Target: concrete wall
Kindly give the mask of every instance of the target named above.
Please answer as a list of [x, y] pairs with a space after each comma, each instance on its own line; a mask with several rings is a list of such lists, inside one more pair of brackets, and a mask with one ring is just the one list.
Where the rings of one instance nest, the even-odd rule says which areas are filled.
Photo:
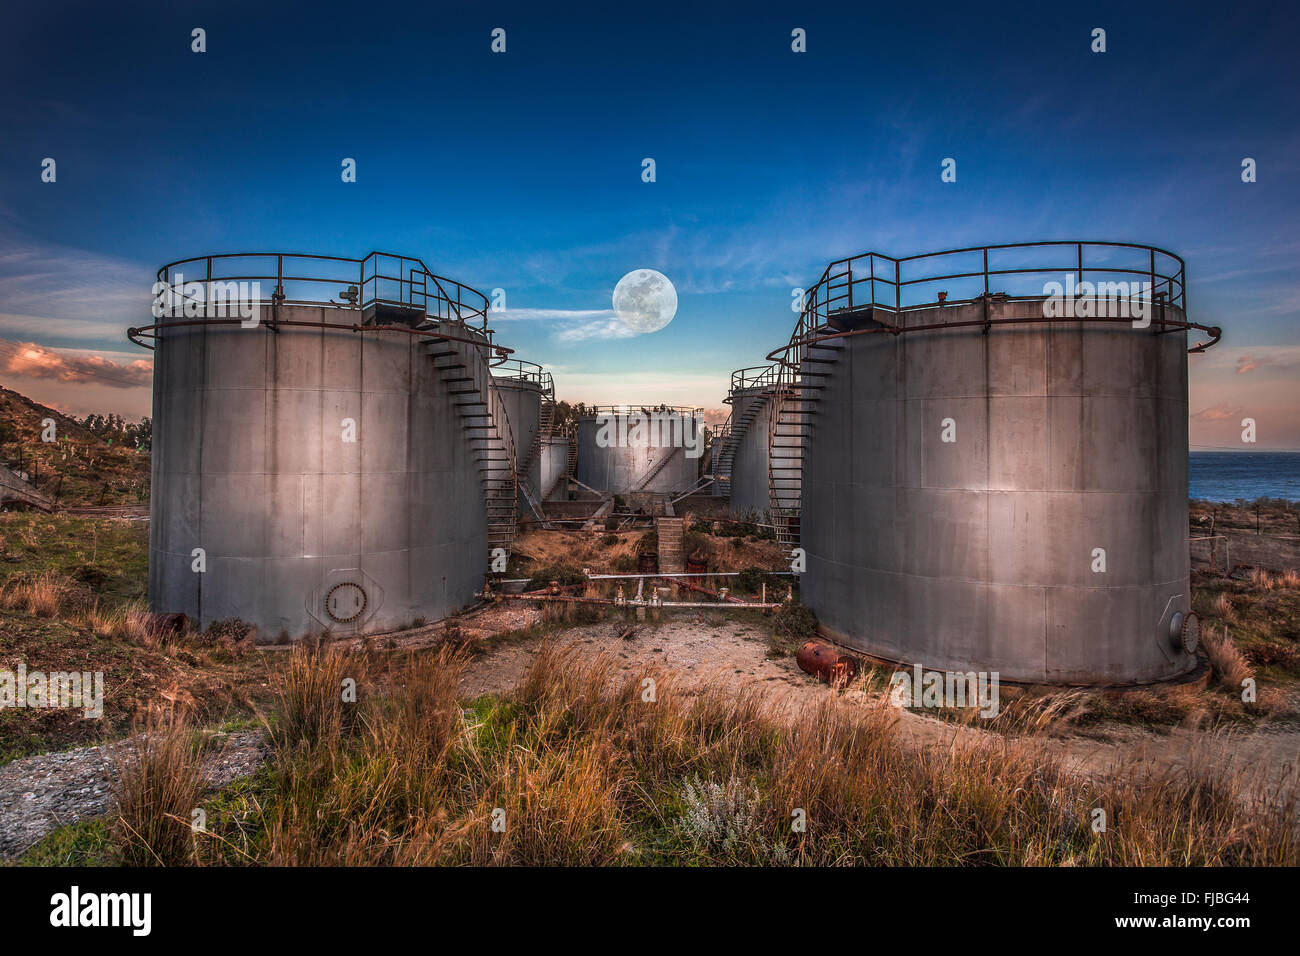
[[[640, 441], [631, 427], [624, 423], [629, 443], [622, 446], [600, 447], [596, 439], [604, 421], [591, 416], [578, 420], [578, 458], [575, 477], [581, 482], [597, 490], [620, 494], [637, 490], [659, 493], [683, 491], [697, 482], [702, 457], [689, 457], [686, 448], [653, 447], [644, 437]], [[678, 416], [688, 442], [699, 442], [702, 450], [701, 422], [688, 415]], [[658, 463], [663, 456], [671, 454], [671, 459], [645, 488], [640, 487], [641, 481]]]
[[[875, 656], [937, 669], [997, 670], [1005, 679], [1070, 683], [1133, 683], [1169, 678], [1192, 669], [1195, 659], [1172, 646], [1168, 633], [1172, 614], [1189, 609], [1186, 337], [1112, 324], [1062, 323], [849, 337], [825, 381], [803, 474], [802, 545], [809, 554], [801, 591], [830, 636]], [[905, 326], [980, 318], [979, 304], [904, 313]], [[1041, 302], [994, 302], [991, 316], [1041, 316]], [[1105, 548], [1107, 571], [1093, 574], [1093, 548]], [[940, 440], [945, 417], [956, 421], [956, 443]]]
[[[471, 602], [488, 560], [484, 499], [465, 432], [420, 337], [395, 332], [357, 333], [286, 327], [275, 333], [262, 326], [248, 331], [232, 325], [163, 330], [154, 358], [154, 441], [149, 593], [153, 611], [186, 613], [204, 626], [217, 619], [239, 617], [258, 625], [260, 639], [320, 631], [328, 624], [338, 633], [398, 626], [420, 616], [433, 620]], [[282, 320], [352, 322], [358, 313], [326, 307], [284, 307]], [[332, 588], [349, 614], [359, 593], [351, 585], [364, 587], [367, 606], [351, 624], [332, 621], [324, 605]], [[206, 549], [206, 572], [191, 571], [193, 548]], [[342, 421], [356, 420], [357, 443], [342, 441]]]

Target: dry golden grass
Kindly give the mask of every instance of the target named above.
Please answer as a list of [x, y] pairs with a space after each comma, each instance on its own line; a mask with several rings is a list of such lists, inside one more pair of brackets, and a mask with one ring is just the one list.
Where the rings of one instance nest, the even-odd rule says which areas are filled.
[[[223, 823], [205, 845], [205, 862], [230, 862], [222, 847], [235, 843], [248, 848], [238, 862], [321, 865], [425, 864], [608, 865], [655, 863], [846, 865], [1164, 865], [1297, 864], [1295, 782], [1244, 794], [1230, 777], [1201, 765], [1092, 781], [1070, 775], [1032, 740], [992, 736], [936, 749], [905, 746], [896, 735], [897, 711], [884, 701], [870, 706], [835, 694], [800, 712], [776, 712], [755, 693], [734, 693], [713, 685], [687, 692], [665, 670], [625, 671], [612, 656], [583, 657], [575, 646], [544, 645], [521, 685], [506, 699], [482, 698], [466, 708], [455, 694], [464, 659], [448, 647], [410, 660], [391, 686], [363, 685], [351, 717], [336, 712], [341, 675], [367, 668], [337, 649], [297, 647], [283, 682], [273, 767], [256, 803], [256, 825]], [[1021, 720], [1051, 721], [1055, 703]]]
[[192, 860], [194, 847], [191, 813], [199, 806], [202, 792], [201, 759], [194, 735], [187, 720], [176, 710], [151, 713], [141, 734], [134, 739], [133, 745], [118, 745], [112, 752], [118, 770], [115, 788], [119, 813], [113, 824], [113, 838], [122, 863], [135, 866], [174, 865]]
[[67, 582], [63, 577], [52, 572], [46, 572], [37, 576], [12, 579], [0, 595], [0, 604], [9, 609], [20, 610], [30, 615], [45, 618], [53, 618], [60, 613], [67, 590]]
[[1240, 692], [1245, 681], [1254, 677], [1254, 673], [1248, 661], [1229, 636], [1226, 628], [1220, 631], [1208, 627], [1203, 633], [1202, 642], [1211, 666], [1213, 676], [1217, 683], [1228, 689]]
[[1231, 622], [1237, 620], [1237, 615], [1231, 595], [1225, 592], [1221, 592], [1214, 598], [1211, 606], [1215, 615], [1226, 621]]
[[1249, 581], [1257, 589], [1263, 591], [1271, 591], [1277, 589], [1293, 589], [1300, 588], [1300, 572], [1293, 569], [1277, 572], [1272, 572], [1259, 568], [1253, 568], [1249, 574]]
[[291, 751], [298, 747], [335, 744], [353, 722], [358, 708], [344, 696], [354, 693], [364, 680], [369, 667], [368, 657], [357, 651], [326, 643], [315, 645], [301, 643], [292, 650], [287, 670], [277, 674], [274, 685], [278, 703], [278, 719], [266, 725], [282, 751]]
[[148, 625], [148, 611], [145, 602], [136, 600], [118, 606], [105, 609], [97, 602], [82, 615], [79, 622], [90, 629], [100, 638], [126, 641], [135, 645], [155, 649], [161, 644], [155, 633]]

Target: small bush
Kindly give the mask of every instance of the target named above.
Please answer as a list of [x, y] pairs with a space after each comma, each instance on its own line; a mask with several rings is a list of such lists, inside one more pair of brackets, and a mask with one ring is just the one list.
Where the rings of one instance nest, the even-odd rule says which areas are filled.
[[679, 797], [685, 812], [678, 822], [678, 828], [697, 851], [710, 856], [719, 855], [724, 859], [765, 858], [769, 850], [762, 834], [761, 800], [758, 788], [732, 775], [722, 784], [695, 775], [683, 781]]
[[202, 634], [203, 641], [210, 644], [236, 643], [251, 639], [256, 631], [255, 625], [238, 618], [227, 618], [213, 621]]
[[73, 575], [79, 580], [94, 590], [100, 591], [109, 579], [109, 575], [99, 567], [89, 564], [83, 564], [73, 569]]
[[556, 581], [561, 587], [583, 583], [586, 579], [585, 575], [578, 569], [566, 564], [552, 564], [534, 570], [527, 586], [528, 590], [536, 590], [547, 587], [552, 581]]
[[735, 580], [737, 589], [746, 593], [758, 593], [765, 578], [765, 573], [763, 569], [750, 566], [741, 570]]
[[615, 556], [611, 563], [612, 568], [618, 572], [632, 572], [636, 570], [637, 566], [636, 560], [632, 555], [623, 553]]
[[619, 537], [615, 534], [605, 534], [600, 540], [600, 545], [607, 547], [617, 545], [619, 542]]
[[710, 552], [710, 544], [706, 536], [695, 530], [691, 530], [684, 533], [683, 540], [683, 554], [688, 555], [693, 555], [701, 551], [706, 557]]
[[818, 621], [813, 611], [800, 601], [786, 603], [776, 612], [775, 629], [778, 634], [789, 639], [800, 641], [816, 638], [818, 631]]

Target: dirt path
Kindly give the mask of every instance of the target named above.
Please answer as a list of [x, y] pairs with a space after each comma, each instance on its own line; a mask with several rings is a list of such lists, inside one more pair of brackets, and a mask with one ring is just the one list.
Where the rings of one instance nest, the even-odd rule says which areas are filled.
[[[687, 686], [711, 680], [736, 690], [758, 686], [771, 695], [773, 704], [796, 711], [834, 692], [799, 669], [793, 657], [770, 657], [768, 640], [758, 629], [741, 623], [703, 624], [687, 618], [656, 623], [638, 623], [626, 640], [619, 637], [630, 626], [622, 621], [574, 628], [561, 639], [578, 641], [593, 654], [608, 651], [623, 661], [623, 671], [655, 663], [676, 671]], [[1075, 772], [1098, 777], [1132, 769], [1153, 771], [1208, 765], [1240, 777], [1276, 777], [1300, 774], [1300, 730], [1293, 720], [1210, 734], [1194, 728], [1174, 727], [1162, 733], [1126, 724], [1104, 724], [1101, 736], [1066, 735], [1030, 738]], [[475, 660], [462, 680], [462, 690], [467, 696], [506, 692], [524, 676], [541, 643], [540, 637], [506, 644]], [[979, 729], [902, 709], [898, 727], [902, 742], [914, 746], [949, 746], [957, 740], [1006, 739]]]

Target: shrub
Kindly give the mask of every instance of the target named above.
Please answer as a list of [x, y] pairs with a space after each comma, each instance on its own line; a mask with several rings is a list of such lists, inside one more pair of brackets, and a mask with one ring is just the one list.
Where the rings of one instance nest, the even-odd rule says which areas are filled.
[[552, 564], [534, 570], [527, 586], [528, 590], [537, 590], [547, 587], [551, 581], [556, 581], [561, 586], [580, 584], [586, 580], [585, 575], [578, 569], [566, 564]]
[[778, 634], [789, 639], [801, 641], [815, 638], [818, 633], [818, 621], [813, 611], [800, 601], [796, 601], [785, 603], [776, 613], [775, 629]]
[[761, 801], [758, 788], [733, 775], [722, 784], [694, 775], [683, 781], [679, 796], [684, 812], [678, 823], [679, 829], [696, 849], [708, 854], [720, 853], [725, 859], [767, 855], [767, 847], [761, 831], [760, 810]]

